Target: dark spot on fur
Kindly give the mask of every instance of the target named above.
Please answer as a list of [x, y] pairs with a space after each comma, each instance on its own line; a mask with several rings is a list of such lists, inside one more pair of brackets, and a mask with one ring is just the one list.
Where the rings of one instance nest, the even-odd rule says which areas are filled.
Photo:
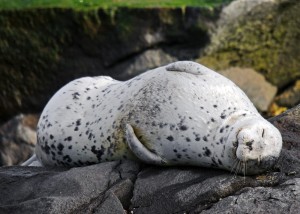
[[81, 124], [81, 119], [78, 119], [76, 122], [76, 126], [80, 126]]
[[77, 92], [76, 92], [72, 94], [74, 100], [77, 99], [79, 99], [80, 94]]
[[211, 151], [206, 147], [205, 148], [204, 147], [205, 151], [204, 155], [208, 157], [211, 155]]
[[67, 162], [72, 162], [72, 160], [69, 155], [65, 155], [64, 157], [63, 155], [63, 160], [67, 160]]
[[64, 147], [63, 144], [59, 143], [57, 147], [59, 151], [62, 151]]
[[166, 139], [170, 140], [168, 141], [173, 141], [175, 139], [171, 136], [168, 136]]
[[223, 165], [222, 161], [219, 159], [218, 158], [218, 163], [221, 165]]
[[188, 127], [184, 125], [180, 126], [180, 128], [179, 126], [180, 130], [184, 131], [188, 129]]
[[44, 148], [43, 146], [41, 147], [43, 151], [47, 154], [50, 154], [50, 149], [52, 148], [49, 147], [47, 142], [46, 141]]
[[68, 137], [63, 140], [65, 141], [71, 141], [72, 140], [72, 136], [68, 136]]
[[91, 149], [92, 152], [96, 155], [98, 160], [101, 161], [101, 158], [104, 153], [104, 149], [105, 150], [103, 146], [101, 146], [101, 149], [96, 149], [96, 146], [92, 146]]

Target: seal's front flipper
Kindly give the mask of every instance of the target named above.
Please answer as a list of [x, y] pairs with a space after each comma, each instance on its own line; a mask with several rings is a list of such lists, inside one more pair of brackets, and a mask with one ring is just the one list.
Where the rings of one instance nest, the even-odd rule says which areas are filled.
[[165, 165], [166, 163], [163, 159], [156, 154], [152, 152], [142, 144], [136, 136], [133, 129], [131, 125], [127, 124], [126, 125], [126, 138], [128, 145], [133, 153], [137, 156], [136, 157], [146, 163], [150, 164], [161, 165]]
[[196, 75], [204, 75], [210, 73], [211, 71], [210, 69], [200, 64], [190, 61], [179, 61], [170, 64], [166, 66], [166, 70], [169, 71], [173, 71], [190, 73]]

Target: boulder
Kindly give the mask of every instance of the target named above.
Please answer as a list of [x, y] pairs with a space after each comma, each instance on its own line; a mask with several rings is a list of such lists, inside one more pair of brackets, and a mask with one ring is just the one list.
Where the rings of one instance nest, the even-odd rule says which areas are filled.
[[264, 75], [269, 82], [280, 89], [280, 90], [293, 83], [300, 77], [299, 66], [300, 68], [300, 52], [299, 48], [300, 42], [299, 38], [300, 34], [299, 28], [297, 27], [300, 20], [299, 14], [300, 8], [300, 1], [294, 0], [235, 0], [223, 9], [218, 22], [211, 36], [211, 42], [207, 47], [204, 54], [198, 61], [203, 64], [216, 70], [223, 70], [230, 67], [242, 67], [251, 68]]
[[128, 208], [128, 200], [132, 195], [133, 184], [137, 175], [139, 167], [137, 163], [126, 161], [121, 162], [115, 161], [84, 167], [68, 169], [67, 168], [23, 167], [17, 166], [0, 168], [0, 187], [1, 191], [0, 198], [0, 213], [113, 213], [125, 213], [123, 209]]
[[298, 213], [300, 209], [300, 178], [296, 178], [287, 181], [277, 186], [272, 188], [268, 187], [245, 188], [233, 195], [221, 200], [215, 204], [209, 209], [200, 213], [206, 214], [217, 213], [231, 214], [236, 213], [247, 213], [251, 214], [260, 213]]
[[39, 115], [31, 114], [23, 115], [25, 114], [20, 114], [1, 126], [0, 127], [0, 166], [4, 166], [17, 165], [21, 163], [28, 158], [33, 154], [36, 142], [36, 128], [39, 117]]
[[179, 168], [175, 167], [161, 169], [163, 168], [152, 168], [143, 169], [139, 174], [134, 188], [134, 192], [132, 200], [132, 208], [134, 213], [199, 213], [202, 211], [207, 209], [215, 203], [224, 198], [231, 195], [245, 187], [251, 187], [267, 185], [271, 186], [277, 183], [279, 178], [278, 173], [269, 174], [265, 179], [261, 179], [258, 177], [249, 177], [237, 176], [233, 173], [229, 173], [224, 171], [211, 169], [184, 167]]
[[300, 80], [297, 80], [293, 85], [284, 91], [279, 95], [276, 97], [275, 102], [280, 106], [284, 106], [290, 108], [300, 103]]

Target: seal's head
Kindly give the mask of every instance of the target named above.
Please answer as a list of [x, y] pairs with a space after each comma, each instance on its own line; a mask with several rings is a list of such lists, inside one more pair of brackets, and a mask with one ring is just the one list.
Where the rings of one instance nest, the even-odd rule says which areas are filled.
[[240, 164], [240, 169], [236, 169], [239, 173], [248, 174], [255, 174], [260, 173], [267, 170], [274, 166], [280, 154], [282, 147], [282, 138], [280, 133], [277, 128], [264, 119], [262, 118], [249, 118], [237, 124], [237, 128], [231, 133], [229, 139], [235, 139], [235, 141], [232, 141], [233, 145], [233, 155]]

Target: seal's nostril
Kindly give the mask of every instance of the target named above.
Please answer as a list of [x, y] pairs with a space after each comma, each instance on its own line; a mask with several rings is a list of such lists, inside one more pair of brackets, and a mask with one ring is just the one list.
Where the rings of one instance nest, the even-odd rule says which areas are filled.
[[262, 137], [264, 137], [265, 131], [265, 129], [263, 129], [262, 132]]
[[249, 141], [245, 143], [248, 148], [249, 146], [249, 150], [252, 151], [253, 148], [252, 145], [254, 141], [254, 140], [250, 141]]

